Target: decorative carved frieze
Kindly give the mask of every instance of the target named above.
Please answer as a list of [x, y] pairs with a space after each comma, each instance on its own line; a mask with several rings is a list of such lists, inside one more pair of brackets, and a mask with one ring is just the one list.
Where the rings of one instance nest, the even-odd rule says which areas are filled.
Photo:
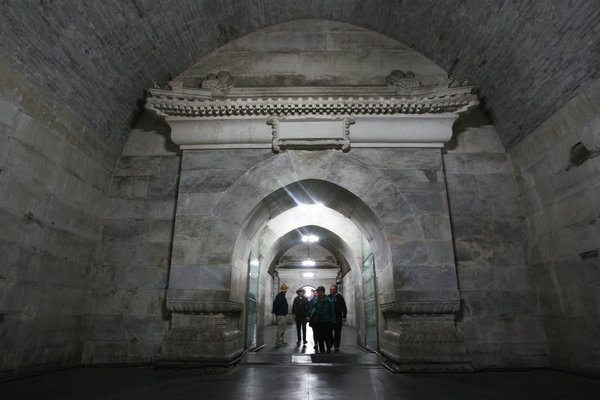
[[177, 313], [192, 314], [196, 314], [235, 313], [241, 313], [243, 309], [243, 304], [241, 303], [231, 301], [227, 302], [211, 301], [179, 300], [167, 300], [167, 309], [172, 312]]
[[381, 305], [381, 310], [384, 315], [391, 314], [423, 315], [436, 314], [454, 314], [458, 312], [460, 307], [460, 302], [458, 301], [437, 302], [429, 301], [423, 301], [419, 302], [398, 302], [386, 303]]
[[265, 98], [238, 98], [210, 99], [192, 94], [178, 93], [157, 89], [150, 89], [147, 99], [146, 108], [154, 111], [160, 116], [205, 118], [209, 117], [256, 116], [276, 117], [287, 116], [330, 115], [383, 115], [406, 114], [438, 114], [459, 112], [469, 106], [476, 104], [476, 100], [469, 90], [447, 90], [442, 93], [420, 96], [402, 97], [398, 98], [392, 97], [357, 97], [331, 97]]

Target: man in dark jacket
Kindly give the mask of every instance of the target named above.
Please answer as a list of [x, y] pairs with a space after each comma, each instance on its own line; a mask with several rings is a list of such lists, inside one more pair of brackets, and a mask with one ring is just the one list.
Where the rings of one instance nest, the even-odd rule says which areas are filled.
[[342, 326], [346, 321], [347, 313], [347, 309], [346, 305], [345, 300], [342, 295], [338, 293], [338, 289], [336, 285], [330, 285], [330, 293], [328, 297], [332, 300], [334, 306], [336, 318], [333, 327], [333, 346], [335, 349], [335, 351], [339, 351], [341, 340], [341, 334]]
[[280, 291], [274, 300], [272, 312], [275, 314], [277, 323], [277, 337], [276, 346], [282, 346], [286, 344], [284, 341], [284, 337], [287, 321], [288, 307], [288, 303], [286, 297], [286, 293], [289, 288], [286, 284], [281, 284]]
[[302, 341], [302, 338], [304, 338], [304, 346], [307, 342], [306, 337], [306, 328], [308, 312], [308, 307], [309, 303], [307, 298], [305, 296], [305, 289], [298, 289], [296, 292], [298, 296], [294, 300], [292, 308], [292, 316], [296, 323], [297, 333], [297, 339], [298, 337], [297, 345], [300, 345]]

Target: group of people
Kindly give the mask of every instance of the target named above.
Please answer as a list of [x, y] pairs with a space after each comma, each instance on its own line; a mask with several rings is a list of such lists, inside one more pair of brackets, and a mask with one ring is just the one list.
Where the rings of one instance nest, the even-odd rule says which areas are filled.
[[[296, 290], [297, 296], [294, 300], [292, 307], [292, 314], [297, 330], [297, 345], [304, 345], [308, 343], [306, 336], [306, 324], [309, 323], [313, 330], [313, 338], [315, 350], [322, 353], [331, 353], [332, 346], [336, 352], [340, 349], [342, 325], [346, 322], [347, 310], [345, 300], [342, 295], [338, 293], [338, 288], [335, 284], [329, 287], [330, 294], [326, 296], [324, 287], [320, 286], [313, 291], [311, 301], [306, 297], [304, 288]], [[280, 292], [275, 298], [273, 304], [273, 311], [276, 315], [277, 325], [277, 337], [276, 346], [285, 345], [284, 339], [288, 310], [288, 304], [285, 296], [289, 287], [283, 283], [280, 288]]]

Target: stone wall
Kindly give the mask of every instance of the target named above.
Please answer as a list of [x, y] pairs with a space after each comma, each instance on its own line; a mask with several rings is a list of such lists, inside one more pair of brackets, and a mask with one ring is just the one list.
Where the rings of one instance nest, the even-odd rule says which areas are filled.
[[542, 367], [546, 365], [543, 332], [541, 328], [541, 317], [535, 292], [532, 287], [536, 280], [535, 273], [529, 266], [526, 258], [527, 244], [516, 183], [510, 161], [492, 125], [476, 128], [469, 128], [457, 134], [455, 142], [448, 147], [443, 157], [448, 193], [458, 278], [461, 295], [461, 308], [457, 318], [459, 331], [463, 334], [467, 348], [475, 368]]
[[165, 307], [165, 294], [169, 270], [180, 157], [172, 148], [167, 138], [168, 132], [161, 131], [160, 127], [153, 126], [150, 116], [146, 116], [131, 133], [115, 169], [110, 189], [102, 238], [102, 262], [95, 272], [92, 298], [90, 322], [81, 363], [87, 364], [151, 362], [156, 360], [163, 337], [168, 327], [168, 314]]
[[60, 106], [43, 89], [33, 86], [20, 69], [10, 65], [0, 58], [0, 181], [0, 307], [0, 380], [52, 370], [77, 366], [80, 360], [91, 294], [91, 273], [98, 260], [98, 245], [101, 234], [106, 195], [116, 155], [95, 139], [96, 134], [77, 117]]
[[533, 134], [524, 140], [510, 152], [519, 186], [519, 194], [525, 210], [525, 224], [529, 239], [532, 274], [536, 279], [531, 282], [537, 291], [536, 300], [541, 306], [544, 327], [548, 344], [549, 367], [580, 373], [600, 375], [600, 317], [598, 305], [600, 301], [600, 203], [600, 157], [589, 159], [579, 166], [568, 167], [571, 147], [580, 141], [590, 150], [600, 151], [600, 80], [596, 82], [536, 129]]

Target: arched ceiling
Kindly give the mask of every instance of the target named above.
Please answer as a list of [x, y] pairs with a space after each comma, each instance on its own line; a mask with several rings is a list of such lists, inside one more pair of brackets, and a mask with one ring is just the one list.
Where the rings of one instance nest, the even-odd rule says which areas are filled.
[[0, 2], [0, 65], [2, 94], [14, 97], [18, 87], [26, 83], [35, 86], [44, 101], [80, 118], [115, 152], [119, 153], [129, 129], [128, 124], [134, 119], [145, 89], [156, 83], [163, 84], [221, 45], [263, 27], [297, 19], [310, 18], [333, 20], [352, 24], [381, 33], [412, 47], [455, 75], [461, 81], [467, 79], [478, 88], [478, 94], [491, 115], [504, 144], [509, 147], [526, 135], [599, 76], [600, 52], [598, 42], [600, 35], [600, 8], [597, 0], [516, 1], [452, 0], [439, 1], [361, 0], [329, 1], [267, 0], [213, 1], [184, 0], [78, 1], [27, 0]]

